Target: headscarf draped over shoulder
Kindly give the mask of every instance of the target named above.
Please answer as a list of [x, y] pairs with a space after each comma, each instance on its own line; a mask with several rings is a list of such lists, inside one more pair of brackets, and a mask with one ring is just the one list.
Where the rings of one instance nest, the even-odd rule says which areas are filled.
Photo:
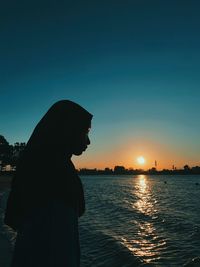
[[75, 208], [79, 217], [85, 212], [85, 203], [83, 187], [80, 179], [70, 158], [65, 159], [65, 155], [70, 152], [70, 146], [77, 134], [86, 129], [90, 128], [92, 116], [89, 112], [74, 102], [67, 100], [61, 100], [53, 105], [42, 118], [35, 128], [17, 165], [17, 169], [12, 181], [11, 189], [7, 203], [4, 221], [6, 225], [8, 225], [16, 231], [24, 221], [34, 210], [44, 207], [56, 199], [64, 201], [66, 204]]

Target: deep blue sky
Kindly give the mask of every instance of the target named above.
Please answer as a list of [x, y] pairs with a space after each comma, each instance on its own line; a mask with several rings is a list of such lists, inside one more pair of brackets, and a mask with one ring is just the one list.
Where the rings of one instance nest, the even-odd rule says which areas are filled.
[[11, 144], [17, 141], [27, 141], [34, 127], [46, 110], [56, 101], [60, 99], [70, 99], [77, 102], [94, 114], [93, 129], [91, 135], [92, 144], [90, 150], [76, 163], [82, 166], [112, 166], [118, 163], [130, 166], [136, 156], [142, 154], [148, 159], [150, 166], [156, 157], [162, 167], [169, 167], [173, 164], [182, 166], [184, 162], [193, 165], [200, 164], [200, 128], [199, 119], [200, 107], [199, 103], [200, 95], [200, 20], [199, 13], [200, 3], [194, 0], [188, 1], [148, 1], [107, 1], [9, 1], [9, 5], [3, 2], [0, 8], [0, 134], [4, 135]]

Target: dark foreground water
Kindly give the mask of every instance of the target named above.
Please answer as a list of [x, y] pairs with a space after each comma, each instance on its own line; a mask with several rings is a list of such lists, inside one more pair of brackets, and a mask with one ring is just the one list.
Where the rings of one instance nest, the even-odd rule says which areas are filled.
[[[140, 175], [138, 176], [82, 176], [81, 178], [84, 185], [86, 200], [86, 213], [80, 220], [80, 234], [82, 257], [81, 267], [122, 267], [145, 266], [200, 266], [200, 176], [152, 176]], [[3, 228], [0, 229], [11, 241], [14, 235]]]

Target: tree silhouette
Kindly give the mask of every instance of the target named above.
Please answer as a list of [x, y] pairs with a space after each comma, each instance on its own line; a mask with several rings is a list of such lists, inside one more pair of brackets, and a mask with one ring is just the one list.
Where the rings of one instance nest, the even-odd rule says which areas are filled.
[[186, 164], [184, 167], [185, 172], [186, 171], [189, 171], [190, 169], [189, 165]]
[[3, 135], [0, 135], [0, 163], [1, 167], [5, 166], [5, 165], [10, 163], [10, 160], [12, 152], [12, 146], [10, 146], [8, 142]]

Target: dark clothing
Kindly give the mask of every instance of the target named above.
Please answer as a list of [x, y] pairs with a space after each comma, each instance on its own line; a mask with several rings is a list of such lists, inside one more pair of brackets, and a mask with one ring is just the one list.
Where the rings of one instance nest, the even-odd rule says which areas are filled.
[[[68, 206], [74, 208], [79, 218], [84, 213], [85, 209], [84, 193], [81, 181], [76, 172], [73, 163], [69, 160], [65, 163], [61, 161], [54, 162], [50, 158], [36, 161], [34, 166], [26, 166], [26, 169], [23, 168], [23, 172], [20, 171], [20, 164], [16, 174], [13, 179], [10, 194], [8, 199], [4, 222], [16, 231], [24, 223], [22, 222], [30, 217], [35, 210], [44, 208], [54, 200], [60, 200]], [[37, 169], [41, 170], [38, 174]]]
[[78, 217], [74, 209], [65, 206], [63, 202], [54, 201], [44, 208], [36, 210], [23, 224], [18, 231], [14, 253], [11, 266], [12, 267], [80, 267], [80, 251], [78, 227]]

